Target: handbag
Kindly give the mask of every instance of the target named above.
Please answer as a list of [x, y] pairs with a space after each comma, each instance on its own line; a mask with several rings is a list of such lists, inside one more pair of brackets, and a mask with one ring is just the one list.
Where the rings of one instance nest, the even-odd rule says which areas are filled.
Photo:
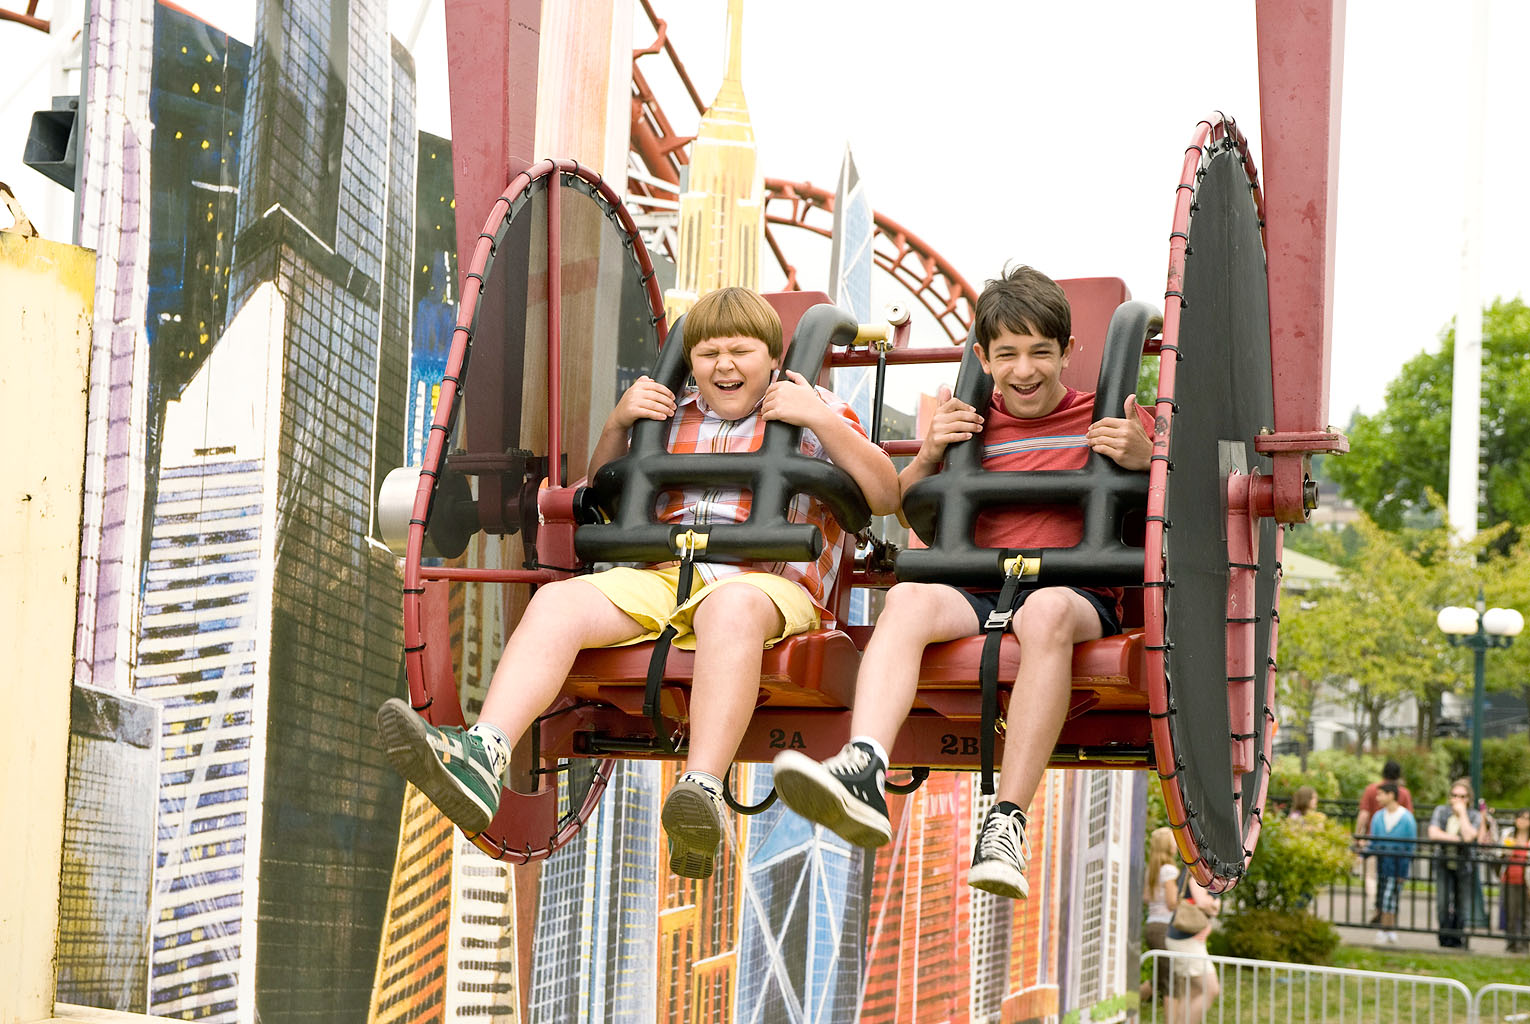
[[1209, 915], [1188, 897], [1190, 876], [1187, 868], [1182, 877], [1179, 896], [1170, 924], [1172, 928], [1186, 935], [1197, 935], [1211, 924]]

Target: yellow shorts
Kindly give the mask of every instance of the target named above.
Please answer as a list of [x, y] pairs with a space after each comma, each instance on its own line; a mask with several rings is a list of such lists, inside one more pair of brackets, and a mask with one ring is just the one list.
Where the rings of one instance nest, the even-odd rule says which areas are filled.
[[[817, 628], [820, 622], [818, 610], [802, 588], [794, 582], [770, 573], [751, 571], [729, 575], [695, 590], [682, 606], [676, 608], [679, 577], [679, 565], [656, 568], [618, 567], [578, 578], [600, 590], [607, 599], [649, 631], [614, 647], [655, 639], [667, 624], [677, 629], [674, 646], [686, 650], [695, 650], [695, 637], [692, 622], [696, 607], [711, 593], [723, 586], [738, 584], [754, 586], [771, 598], [781, 615], [784, 625], [781, 633], [765, 642], [766, 649], [789, 636]], [[701, 582], [699, 575], [692, 583]]]

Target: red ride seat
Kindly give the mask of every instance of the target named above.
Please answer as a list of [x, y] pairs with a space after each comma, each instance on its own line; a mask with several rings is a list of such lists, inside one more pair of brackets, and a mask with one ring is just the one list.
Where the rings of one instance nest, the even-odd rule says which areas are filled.
[[[848, 635], [837, 629], [819, 629], [787, 638], [763, 653], [758, 706], [847, 709], [846, 699], [852, 691], [861, 655]], [[576, 659], [564, 684], [563, 695], [614, 705], [628, 714], [641, 717], [646, 678], [654, 644], [650, 641], [621, 647], [584, 650]], [[671, 649], [665, 678], [665, 715], [674, 715], [677, 710], [672, 694], [676, 686], [689, 690], [694, 666], [694, 652]]]

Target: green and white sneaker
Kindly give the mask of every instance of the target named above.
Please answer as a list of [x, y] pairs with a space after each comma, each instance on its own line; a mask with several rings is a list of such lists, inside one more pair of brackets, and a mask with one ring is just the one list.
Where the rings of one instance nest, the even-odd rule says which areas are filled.
[[714, 871], [716, 853], [721, 843], [726, 825], [721, 794], [690, 779], [682, 777], [671, 790], [661, 809], [661, 823], [667, 837], [670, 870], [678, 876], [701, 879], [709, 877]]
[[435, 727], [428, 723], [402, 699], [391, 698], [380, 707], [377, 718], [384, 749], [394, 768], [437, 806], [447, 818], [469, 835], [476, 835], [488, 827], [498, 810], [502, 782], [478, 736], [461, 727]]

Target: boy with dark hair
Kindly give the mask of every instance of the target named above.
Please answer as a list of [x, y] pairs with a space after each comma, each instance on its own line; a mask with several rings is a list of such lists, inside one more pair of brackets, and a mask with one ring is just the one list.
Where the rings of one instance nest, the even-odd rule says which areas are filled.
[[1370, 822], [1369, 854], [1375, 855], [1378, 884], [1375, 904], [1379, 928], [1377, 942], [1395, 944], [1399, 940], [1395, 929], [1401, 891], [1409, 876], [1414, 849], [1413, 841], [1417, 839], [1417, 824], [1410, 809], [1404, 808], [1399, 801], [1399, 787], [1393, 780], [1379, 784], [1376, 793], [1377, 810]]
[[[937, 409], [917, 456], [899, 475], [903, 490], [939, 470], [948, 445], [982, 435], [985, 468], [996, 470], [1074, 469], [1083, 467], [1092, 449], [1130, 470], [1147, 470], [1151, 454], [1151, 418], [1128, 396], [1122, 417], [1091, 421], [1094, 396], [1065, 386], [1059, 378], [1072, 353], [1071, 310], [1061, 287], [1041, 273], [1023, 265], [987, 283], [977, 302], [975, 353], [995, 385], [989, 407], [978, 411], [940, 388]], [[785, 752], [774, 760], [776, 790], [790, 808], [861, 846], [878, 847], [891, 839], [883, 788], [888, 752], [914, 703], [922, 654], [926, 645], [978, 634], [997, 601], [997, 590], [975, 591], [939, 584], [903, 582], [892, 587], [860, 666], [849, 744], [822, 764], [797, 752]], [[1025, 815], [1059, 734], [1069, 704], [1073, 645], [1119, 632], [1120, 589], [1055, 586], [1022, 591], [1011, 625], [1023, 653], [1013, 692], [1027, 713], [1010, 715], [995, 803], [979, 829], [968, 884], [1015, 899], [1028, 895]], [[1067, 506], [993, 509], [978, 515], [974, 539], [978, 546], [994, 548], [1061, 548], [1075, 546], [1082, 537], [1082, 510]]]
[[[843, 530], [819, 500], [800, 494], [791, 503], [788, 519], [817, 525], [825, 536], [824, 555], [814, 562], [755, 565], [696, 563], [695, 590], [678, 608], [679, 566], [620, 567], [539, 587], [504, 649], [476, 724], [469, 729], [431, 726], [397, 697], [385, 703], [377, 715], [385, 749], [394, 766], [466, 833], [477, 834], [489, 826], [497, 810], [511, 745], [556, 698], [579, 650], [652, 640], [669, 624], [677, 629], [674, 646], [695, 650], [687, 770], [668, 795], [660, 815], [668, 840], [671, 871], [686, 877], [708, 877], [724, 830], [722, 782], [754, 710], [763, 649], [789, 636], [815, 628], [828, 612], [823, 604], [837, 577]], [[783, 353], [781, 321], [763, 297], [745, 288], [725, 288], [705, 295], [684, 319], [683, 342], [695, 384], [680, 396], [644, 375], [625, 392], [608, 418], [589, 461], [588, 474], [626, 453], [635, 421], [674, 418], [666, 445], [671, 452], [750, 452], [761, 447], [766, 421], [782, 421], [802, 427], [801, 453], [841, 466], [862, 490], [874, 514], [892, 513], [900, 500], [895, 470], [886, 454], [869, 440], [847, 403], [795, 373], [777, 379]], [[739, 488], [697, 486], [666, 494], [656, 513], [664, 523], [742, 522], [749, 515], [751, 495]]]
[[[1379, 788], [1387, 781], [1397, 786], [1397, 800], [1401, 806], [1411, 812], [1413, 808], [1411, 793], [1402, 782], [1402, 768], [1396, 760], [1388, 759], [1383, 766], [1381, 779], [1369, 783], [1363, 791], [1359, 802], [1354, 833], [1360, 840], [1369, 835], [1372, 819], [1379, 807], [1378, 794]], [[1372, 859], [1357, 855], [1355, 869], [1363, 875], [1363, 884], [1367, 898], [1373, 901], [1377, 895], [1376, 863]], [[1379, 926], [1382, 913], [1378, 910], [1373, 913], [1369, 923]]]

